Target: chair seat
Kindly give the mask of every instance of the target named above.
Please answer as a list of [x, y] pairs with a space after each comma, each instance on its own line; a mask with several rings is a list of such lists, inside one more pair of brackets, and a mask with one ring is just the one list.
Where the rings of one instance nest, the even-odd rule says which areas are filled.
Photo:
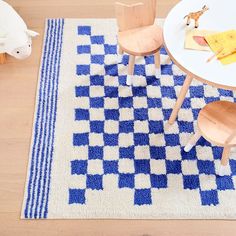
[[224, 101], [217, 101], [211, 103], [207, 105], [200, 111], [198, 119], [198, 126], [202, 134], [208, 141], [212, 142], [217, 145], [221, 146], [225, 146], [226, 142], [230, 135], [235, 134], [233, 139], [229, 142], [228, 146], [236, 146], [236, 104], [232, 102]]
[[137, 28], [125, 31], [119, 32], [118, 35], [118, 41], [119, 45], [123, 51], [129, 54], [136, 56], [144, 56], [153, 54], [157, 52], [163, 44], [163, 34], [162, 29], [158, 26], [154, 24], [154, 25]]

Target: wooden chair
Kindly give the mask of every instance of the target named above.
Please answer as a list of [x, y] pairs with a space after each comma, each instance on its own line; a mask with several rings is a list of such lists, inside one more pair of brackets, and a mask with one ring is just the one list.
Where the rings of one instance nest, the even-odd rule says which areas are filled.
[[232, 102], [224, 101], [217, 101], [211, 103], [207, 105], [201, 110], [199, 114], [197, 124], [198, 122], [198, 129], [194, 136], [190, 140], [186, 146], [184, 150], [187, 152], [191, 150], [191, 149], [196, 143], [201, 136], [202, 136], [207, 140], [212, 143], [216, 145], [224, 147], [221, 162], [221, 163], [217, 170], [217, 174], [221, 176], [230, 174], [229, 159], [230, 152], [231, 148], [236, 146], [236, 104]]
[[145, 0], [144, 3], [139, 3], [131, 5], [127, 5], [122, 3], [116, 2], [116, 16], [119, 30], [118, 34], [119, 54], [123, 54], [124, 52], [130, 55], [129, 60], [127, 80], [127, 85], [132, 85], [132, 76], [134, 72], [135, 56], [145, 56], [153, 54], [155, 55], [156, 76], [160, 76], [160, 49], [163, 44], [163, 34], [161, 28], [154, 24], [156, 13], [156, 0]]

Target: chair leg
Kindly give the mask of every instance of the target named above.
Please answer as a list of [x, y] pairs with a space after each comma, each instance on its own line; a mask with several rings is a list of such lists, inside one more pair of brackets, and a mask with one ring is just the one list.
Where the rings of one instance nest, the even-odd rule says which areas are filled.
[[192, 137], [187, 144], [184, 149], [185, 152], [189, 152], [193, 147], [193, 145], [194, 147], [199, 139], [200, 139], [201, 135], [200, 131], [198, 130]]
[[155, 63], [155, 68], [156, 66], [155, 71], [155, 75], [158, 79], [159, 78], [161, 74], [160, 61], [160, 51], [159, 51], [154, 55]]
[[122, 47], [119, 47], [118, 52], [118, 63], [121, 63], [123, 58], [123, 53], [124, 53], [122, 49], [120, 48]]
[[229, 157], [231, 149], [230, 147], [224, 147], [224, 148], [221, 160], [219, 167], [218, 167], [216, 172], [219, 176], [230, 175]]
[[128, 68], [127, 83], [126, 81], [127, 85], [131, 85], [132, 83], [132, 77], [134, 73], [134, 72], [135, 56], [133, 55], [129, 55], [129, 63]]
[[119, 54], [122, 55], [123, 53], [123, 49], [122, 51], [121, 47], [119, 47]]

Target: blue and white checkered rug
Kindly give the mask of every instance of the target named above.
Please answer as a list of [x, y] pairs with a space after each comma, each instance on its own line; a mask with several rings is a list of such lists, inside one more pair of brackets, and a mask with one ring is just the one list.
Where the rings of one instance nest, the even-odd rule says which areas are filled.
[[133, 87], [126, 86], [128, 55], [124, 55], [121, 62], [117, 54], [116, 23], [111, 19], [52, 19], [47, 21], [39, 80], [30, 158], [22, 214], [22, 218], [145, 218], [149, 219], [212, 218], [236, 218], [236, 152], [232, 153], [230, 161], [231, 175], [220, 177], [215, 174], [215, 166], [220, 160], [222, 148], [213, 146], [202, 138], [189, 153], [184, 153], [183, 148], [193, 133], [199, 111], [205, 104], [218, 99], [236, 101], [234, 92], [212, 88], [194, 80], [174, 125], [167, 130], [165, 126], [184, 80], [186, 76], [172, 63], [167, 64], [167, 56], [165, 50], [161, 49], [161, 78], [156, 79], [153, 55], [137, 59]]

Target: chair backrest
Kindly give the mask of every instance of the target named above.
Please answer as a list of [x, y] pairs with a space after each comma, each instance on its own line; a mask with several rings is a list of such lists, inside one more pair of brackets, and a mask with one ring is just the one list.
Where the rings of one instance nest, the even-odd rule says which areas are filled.
[[156, 0], [143, 0], [139, 3], [133, 4], [131, 5], [127, 5], [116, 1], [115, 8], [116, 15], [119, 31], [123, 31], [131, 29], [154, 24], [156, 13]]

